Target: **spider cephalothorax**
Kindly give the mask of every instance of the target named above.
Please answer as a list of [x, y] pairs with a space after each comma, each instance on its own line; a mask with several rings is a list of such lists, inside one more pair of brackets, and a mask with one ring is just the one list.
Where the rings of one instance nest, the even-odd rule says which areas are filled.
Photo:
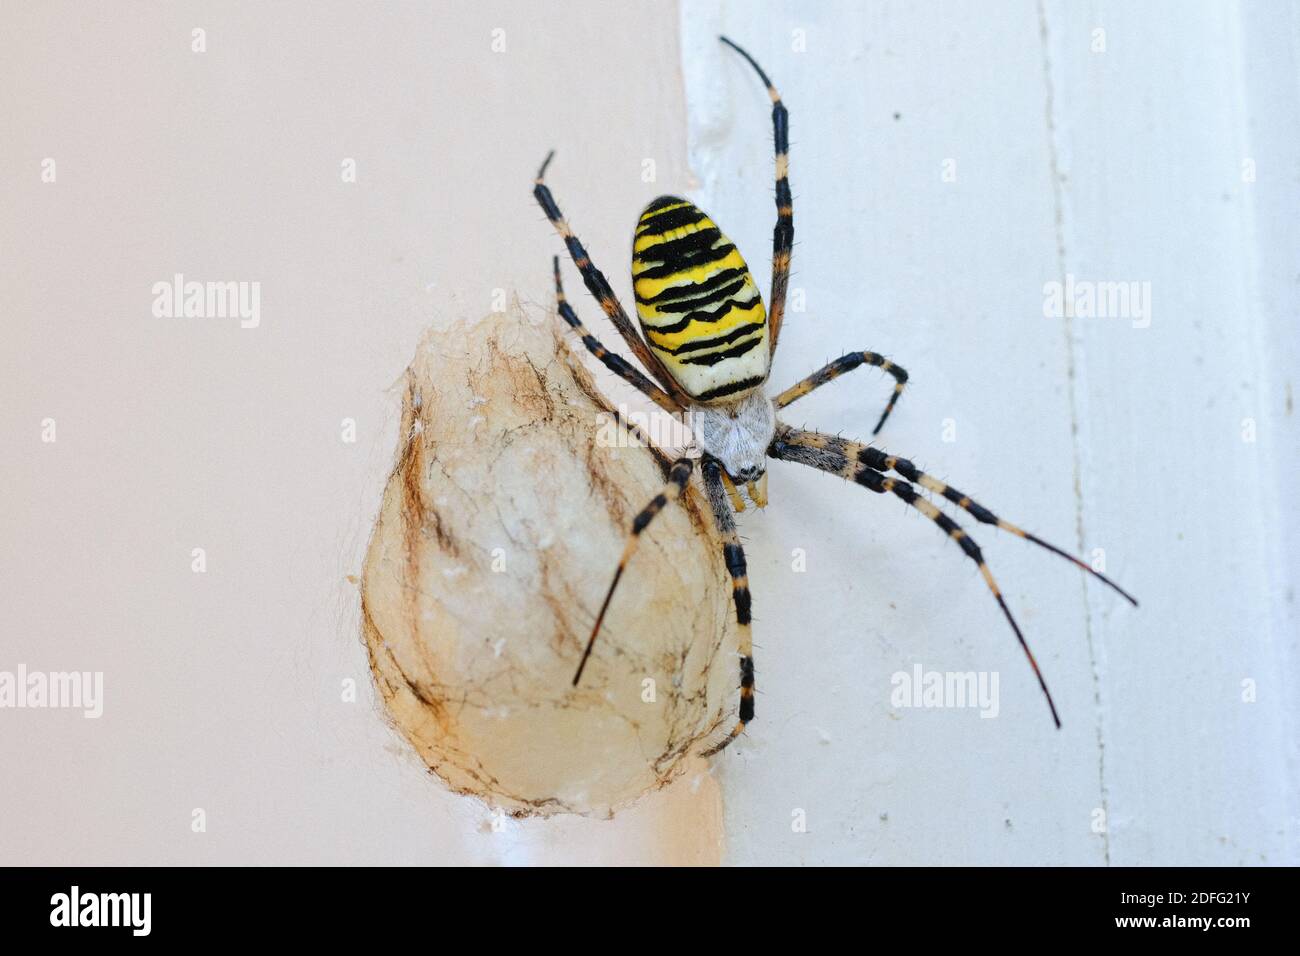
[[731, 579], [738, 629], [740, 699], [737, 724], [708, 753], [716, 753], [738, 736], [754, 715], [754, 671], [746, 561], [732, 513], [746, 507], [735, 484], [744, 483], [754, 504], [765, 506], [765, 458], [786, 460], [836, 474], [879, 494], [890, 493], [934, 522], [976, 565], [1027, 655], [1058, 728], [1060, 722], [1045, 681], [975, 542], [952, 518], [917, 490], [926, 489], [982, 523], [993, 525], [1054, 552], [1106, 583], [1135, 605], [1136, 601], [1110, 580], [1062, 550], [1000, 518], [968, 496], [916, 468], [912, 462], [869, 445], [789, 426], [777, 420], [777, 411], [833, 379], [863, 365], [876, 366], [895, 378], [895, 387], [872, 433], [879, 433], [902, 392], [908, 373], [875, 352], [850, 352], [770, 399], [764, 391], [783, 318], [793, 236], [792, 201], [788, 178], [788, 113], [769, 78], [746, 51], [722, 37], [758, 74], [771, 98], [775, 148], [777, 222], [774, 229], [771, 285], [767, 309], [740, 251], [704, 212], [687, 200], [666, 195], [652, 202], [641, 214], [633, 239], [633, 286], [643, 339], [563, 217], [544, 181], [549, 155], [537, 176], [533, 194], [564, 241], [587, 287], [634, 356], [655, 380], [603, 346], [584, 326], [563, 294], [558, 257], [553, 261], [558, 311], [597, 360], [671, 414], [689, 414], [694, 443], [669, 469], [666, 486], [634, 519], [627, 545], [599, 611], [573, 681], [578, 684], [616, 588], [645, 528], [665, 506], [681, 497], [699, 457], [706, 495], [723, 542], [723, 557]]
[[765, 475], [767, 451], [776, 431], [776, 415], [773, 401], [757, 390], [727, 406], [694, 405], [691, 409], [691, 428], [696, 442], [703, 453], [717, 459], [732, 480], [747, 483], [756, 482]]

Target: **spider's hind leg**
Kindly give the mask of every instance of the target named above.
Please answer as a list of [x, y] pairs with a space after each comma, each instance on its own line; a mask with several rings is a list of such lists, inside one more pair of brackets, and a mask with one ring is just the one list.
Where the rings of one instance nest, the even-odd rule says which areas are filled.
[[681, 412], [681, 406], [667, 393], [617, 353], [610, 352], [584, 325], [565, 296], [561, 278], [559, 256], [553, 258], [553, 268], [557, 310], [562, 319], [574, 330], [587, 350], [613, 373], [638, 390], [657, 405], [670, 413]]
[[553, 150], [545, 159], [535, 179], [533, 194], [546, 216], [563, 241], [588, 290], [595, 298], [634, 356], [659, 383], [677, 405], [684, 407], [690, 399], [668, 374], [637, 332], [613, 292], [604, 274], [595, 266], [586, 250], [563, 216], [545, 180], [546, 169], [554, 155]]
[[775, 161], [775, 199], [777, 210], [777, 220], [773, 233], [773, 251], [770, 292], [768, 303], [768, 318], [770, 333], [770, 352], [775, 353], [784, 315], [793, 241], [793, 202], [788, 176], [789, 158], [788, 112], [779, 94], [767, 75], [748, 52], [723, 35], [719, 40], [743, 57], [753, 69], [766, 87], [771, 102]]
[[732, 591], [738, 627], [738, 651], [740, 658], [740, 698], [738, 720], [726, 738], [702, 755], [713, 756], [731, 744], [745, 729], [754, 716], [754, 672], [751, 621], [751, 598], [748, 585], [746, 560], [729, 504], [728, 492], [725, 486], [721, 467], [715, 459], [706, 458], [702, 466], [705, 488], [718, 529], [722, 537], [724, 558], [732, 583]]

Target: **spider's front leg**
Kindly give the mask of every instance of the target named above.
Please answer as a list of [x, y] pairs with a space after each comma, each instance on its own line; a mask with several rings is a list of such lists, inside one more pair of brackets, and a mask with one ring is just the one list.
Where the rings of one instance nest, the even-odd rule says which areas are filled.
[[[878, 493], [890, 493], [931, 519], [976, 565], [1011, 627], [1032, 667], [1058, 727], [1060, 722], [1042, 674], [984, 559], [980, 548], [960, 526], [919, 493], [917, 485], [938, 494], [982, 523], [996, 526], [1064, 558], [1114, 590], [1136, 606], [1138, 602], [1116, 583], [1067, 552], [999, 517], [987, 508], [951, 486], [918, 469], [911, 461], [865, 444], [830, 435], [794, 428], [780, 422], [768, 452], [771, 457], [795, 462], [845, 478]], [[887, 472], [896, 473], [900, 478], [887, 477]]]
[[[1064, 550], [1002, 518], [963, 492], [919, 469], [909, 459], [893, 455], [882, 449], [834, 436], [780, 426], [777, 437], [787, 447], [796, 446], [804, 450], [819, 450], [833, 458], [844, 458], [849, 465], [855, 463], [881, 474], [892, 472], [909, 482], [941, 496], [983, 524], [995, 526], [1063, 558], [1113, 590], [1134, 606], [1138, 605], [1138, 600], [1110, 578]], [[855, 473], [840, 471], [842, 477], [856, 480]]]
[[665, 486], [634, 518], [631, 529], [611, 583], [602, 603], [572, 682], [575, 687], [579, 684], [584, 670], [590, 657], [607, 611], [630, 559], [637, 549], [642, 534], [658, 514], [669, 504], [678, 500], [684, 492], [693, 470], [694, 462], [690, 456], [683, 456], [671, 465]]
[[836, 436], [807, 431], [780, 424], [768, 452], [772, 457], [801, 464], [845, 478], [879, 494], [891, 493], [929, 519], [976, 564], [985, 583], [1010, 626], [1037, 679], [1056, 726], [1060, 728], [1060, 719], [1044, 677], [1024, 635], [1006, 603], [999, 587], [983, 557], [981, 549], [965, 530], [919, 493], [913, 485], [904, 480], [887, 477], [864, 462], [860, 453], [868, 447]]
[[738, 722], [721, 742], [702, 754], [706, 756], [715, 755], [729, 745], [744, 731], [747, 724], [754, 716], [754, 698], [755, 692], [751, 621], [751, 598], [748, 586], [746, 560], [732, 513], [728, 491], [724, 482], [725, 473], [717, 460], [711, 457], [705, 457], [702, 466], [705, 489], [715, 521], [723, 541], [723, 555], [732, 583], [732, 591], [738, 627], [738, 650], [740, 661], [740, 697]]

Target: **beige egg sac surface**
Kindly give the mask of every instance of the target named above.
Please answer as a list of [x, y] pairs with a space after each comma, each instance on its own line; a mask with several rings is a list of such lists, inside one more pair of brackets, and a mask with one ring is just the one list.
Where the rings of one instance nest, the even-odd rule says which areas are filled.
[[428, 335], [407, 371], [400, 445], [366, 558], [362, 592], [364, 633], [374, 677], [394, 724], [446, 785], [519, 816], [568, 812], [603, 816], [666, 782], [734, 720], [737, 692], [735, 629], [718, 539], [702, 492], [692, 487], [682, 506], [670, 506], [650, 525], [625, 574], [578, 689], [571, 681], [634, 517], [665, 484], [665, 457], [630, 438], [553, 325], [533, 326], [518, 309]]

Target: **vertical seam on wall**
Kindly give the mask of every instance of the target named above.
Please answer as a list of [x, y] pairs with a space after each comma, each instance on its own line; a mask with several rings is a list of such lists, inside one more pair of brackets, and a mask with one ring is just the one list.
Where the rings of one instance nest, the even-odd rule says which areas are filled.
[[[1067, 264], [1064, 199], [1057, 138], [1055, 95], [1050, 51], [1048, 18], [1044, 0], [1036, 0], [1042, 58], [1045, 99], [1044, 110], [1054, 214], [1054, 228], [1058, 277], [1064, 288]], [[1082, 454], [1079, 438], [1079, 380], [1072, 310], [1065, 302], [1063, 322], [1067, 368], [1067, 391], [1070, 414], [1073, 484], [1075, 503], [1075, 526], [1078, 552], [1082, 554], [1085, 544], [1084, 512], [1082, 483]], [[1087, 581], [1081, 578], [1080, 585], [1085, 615], [1085, 632], [1093, 689], [1098, 765], [1098, 780], [1103, 826], [1101, 833], [1105, 866], [1110, 866], [1109, 813], [1100, 675], [1093, 630], [1092, 613], [1088, 599]]]

